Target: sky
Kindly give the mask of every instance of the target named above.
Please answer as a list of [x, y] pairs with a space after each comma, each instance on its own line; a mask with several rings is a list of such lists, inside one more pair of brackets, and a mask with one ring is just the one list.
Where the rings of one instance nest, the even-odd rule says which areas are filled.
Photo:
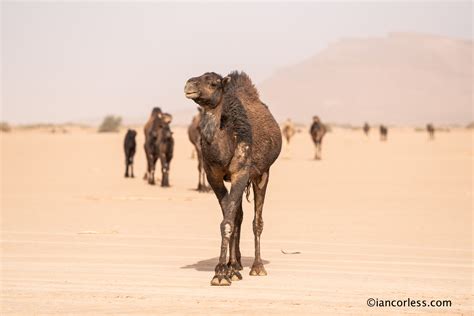
[[385, 36], [388, 32], [414, 32], [468, 39], [472, 39], [472, 21], [473, 9], [470, 1], [416, 2], [411, 1], [377, 2], [246, 2], [236, 3], [198, 2], [178, 3], [156, 2], [31, 2], [1, 1], [1, 120], [16, 124], [25, 123], [50, 122], [54, 123], [95, 121], [108, 114], [122, 115], [126, 122], [147, 117], [152, 107], [159, 106], [172, 114], [196, 106], [183, 96], [183, 87], [188, 78], [210, 71], [226, 74], [233, 70], [245, 70], [257, 85], [283, 67], [301, 62], [341, 38]]

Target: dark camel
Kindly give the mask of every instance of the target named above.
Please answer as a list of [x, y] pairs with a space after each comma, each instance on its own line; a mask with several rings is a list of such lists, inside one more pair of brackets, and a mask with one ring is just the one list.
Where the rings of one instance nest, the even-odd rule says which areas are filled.
[[154, 185], [155, 183], [155, 169], [157, 160], [160, 159], [162, 175], [161, 184], [162, 187], [169, 187], [169, 175], [170, 163], [173, 157], [174, 141], [171, 130], [169, 125], [172, 119], [171, 115], [166, 113], [162, 113], [160, 108], [154, 108], [147, 123], [146, 123], [144, 128], [145, 138], [145, 145], [144, 145], [147, 161], [147, 172], [145, 175], [144, 179], [147, 179], [149, 184]]
[[366, 122], [365, 121], [363, 128], [363, 130], [366, 136], [368, 136], [369, 135], [370, 127], [368, 123]]
[[432, 141], [434, 138], [435, 129], [433, 125], [433, 124], [429, 123], [430, 124], [427, 124], [426, 128], [429, 135], [429, 137]]
[[[248, 76], [244, 73], [233, 72], [224, 78], [216, 73], [206, 73], [188, 80], [184, 89], [186, 97], [195, 101], [203, 110], [200, 126], [202, 133], [202, 150], [204, 165], [208, 181], [216, 195], [222, 210], [223, 220], [220, 225], [221, 235], [221, 244], [219, 261], [215, 269], [215, 275], [212, 279], [211, 285], [221, 286], [230, 285], [232, 281], [240, 280], [242, 277], [239, 271], [242, 270], [240, 247], [240, 233], [243, 216], [242, 201], [244, 190], [249, 194], [250, 186], [253, 186], [255, 214], [253, 222], [255, 249], [255, 259], [250, 271], [251, 276], [263, 276], [267, 274], [262, 262], [260, 251], [260, 237], [263, 230], [262, 212], [269, 176], [269, 169], [281, 152], [282, 138], [279, 126], [264, 103], [260, 101], [258, 93]], [[225, 187], [224, 181], [231, 181], [230, 193]], [[227, 251], [229, 250], [229, 260], [227, 261]]]
[[136, 140], [135, 140], [137, 132], [136, 131], [132, 129], [128, 129], [124, 140], [124, 144], [125, 160], [126, 166], [125, 177], [129, 177], [129, 169], [131, 170], [130, 175], [133, 179], [134, 176], [133, 165], [134, 156], [136, 152]]
[[322, 142], [323, 138], [327, 131], [327, 129], [323, 123], [321, 121], [318, 116], [314, 116], [313, 118], [313, 122], [310, 128], [310, 134], [315, 145], [315, 158], [313, 159], [320, 160], [321, 160], [322, 144]]
[[202, 108], [198, 108], [199, 113], [194, 116], [192, 121], [188, 129], [188, 136], [190, 141], [193, 145], [197, 154], [198, 164], [198, 172], [199, 174], [197, 191], [201, 192], [207, 192], [211, 189], [206, 185], [206, 176], [203, 165], [203, 159], [201, 145], [201, 135], [200, 124], [202, 112]]
[[384, 125], [380, 125], [379, 132], [380, 130], [380, 140], [382, 141], [386, 141], [387, 139], [388, 132], [388, 128]]

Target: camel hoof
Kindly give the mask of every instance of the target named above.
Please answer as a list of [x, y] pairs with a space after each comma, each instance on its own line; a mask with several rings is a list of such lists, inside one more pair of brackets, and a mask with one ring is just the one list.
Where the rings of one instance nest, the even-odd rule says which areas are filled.
[[242, 280], [242, 275], [239, 273], [241, 272], [235, 271], [232, 272], [231, 280], [234, 281], [238, 281]]
[[130, 176], [127, 174], [126, 173], [124, 177], [127, 178]]
[[210, 187], [206, 186], [198, 186], [197, 191], [201, 193], [206, 193], [212, 190]]
[[214, 276], [214, 277], [211, 281], [211, 286], [230, 286], [231, 284], [231, 280], [226, 276]]
[[266, 276], [267, 274], [267, 273], [263, 265], [253, 265], [249, 274], [251, 276]]
[[243, 270], [243, 268], [240, 262], [236, 262], [238, 263], [235, 263], [234, 269], [237, 271], [239, 271]]

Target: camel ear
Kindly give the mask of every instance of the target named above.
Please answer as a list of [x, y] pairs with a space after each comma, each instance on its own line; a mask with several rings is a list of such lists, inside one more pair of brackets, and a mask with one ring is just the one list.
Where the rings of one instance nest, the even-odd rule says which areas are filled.
[[163, 121], [168, 124], [172, 121], [172, 115], [167, 113], [163, 116]]
[[222, 83], [223, 87], [226, 87], [231, 80], [231, 77], [227, 76], [222, 79]]

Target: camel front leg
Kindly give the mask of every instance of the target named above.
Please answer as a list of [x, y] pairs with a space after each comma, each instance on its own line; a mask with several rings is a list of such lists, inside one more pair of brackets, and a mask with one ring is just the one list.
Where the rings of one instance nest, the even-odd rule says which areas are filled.
[[169, 187], [169, 164], [166, 158], [164, 151], [160, 151], [160, 156], [162, 176], [161, 186], [164, 187]]
[[158, 158], [151, 155], [149, 155], [148, 158], [149, 169], [148, 170], [148, 183], [151, 185], [155, 185], [155, 168], [157, 159]]
[[241, 226], [243, 219], [242, 199], [241, 200], [236, 213], [234, 230], [230, 238], [229, 253], [229, 263], [228, 261], [229, 274], [232, 281], [237, 281], [242, 279], [240, 272], [238, 272], [242, 270], [240, 246], [240, 238]]
[[133, 151], [132, 149], [129, 155], [130, 159], [129, 160], [129, 165], [131, 174], [130, 175], [133, 179], [134, 177], [134, 167], [133, 169], [134, 162], [134, 158], [136, 151], [134, 148]]
[[[223, 174], [220, 172], [213, 172], [213, 170], [206, 168], [206, 173], [208, 181], [216, 196], [219, 202], [223, 215], [225, 214], [225, 210], [224, 201], [228, 195], [228, 191], [223, 182]], [[215, 268], [215, 273], [216, 273], [211, 282], [211, 285], [230, 285], [231, 281], [227, 276], [227, 267], [225, 264], [221, 264], [220, 259], [219, 262]]]
[[211, 281], [211, 285], [218, 286], [224, 286], [229, 285], [236, 272], [227, 265], [227, 254], [230, 244], [230, 240], [235, 230], [236, 224], [236, 216], [242, 201], [242, 197], [249, 178], [248, 168], [244, 168], [244, 169], [232, 175], [231, 180], [231, 189], [229, 193], [224, 195], [222, 193], [227, 191], [222, 181], [215, 181], [214, 177], [208, 175], [208, 180], [212, 187], [218, 198], [223, 197], [220, 201], [222, 212], [224, 217], [220, 225], [221, 237], [221, 245], [219, 261], [215, 269], [215, 275]]
[[129, 169], [129, 166], [128, 157], [126, 157], [126, 162], [125, 175], [124, 175], [126, 178], [129, 177], [129, 171], [128, 173]]
[[319, 141], [315, 143], [315, 160], [320, 160], [321, 158], [321, 142]]

